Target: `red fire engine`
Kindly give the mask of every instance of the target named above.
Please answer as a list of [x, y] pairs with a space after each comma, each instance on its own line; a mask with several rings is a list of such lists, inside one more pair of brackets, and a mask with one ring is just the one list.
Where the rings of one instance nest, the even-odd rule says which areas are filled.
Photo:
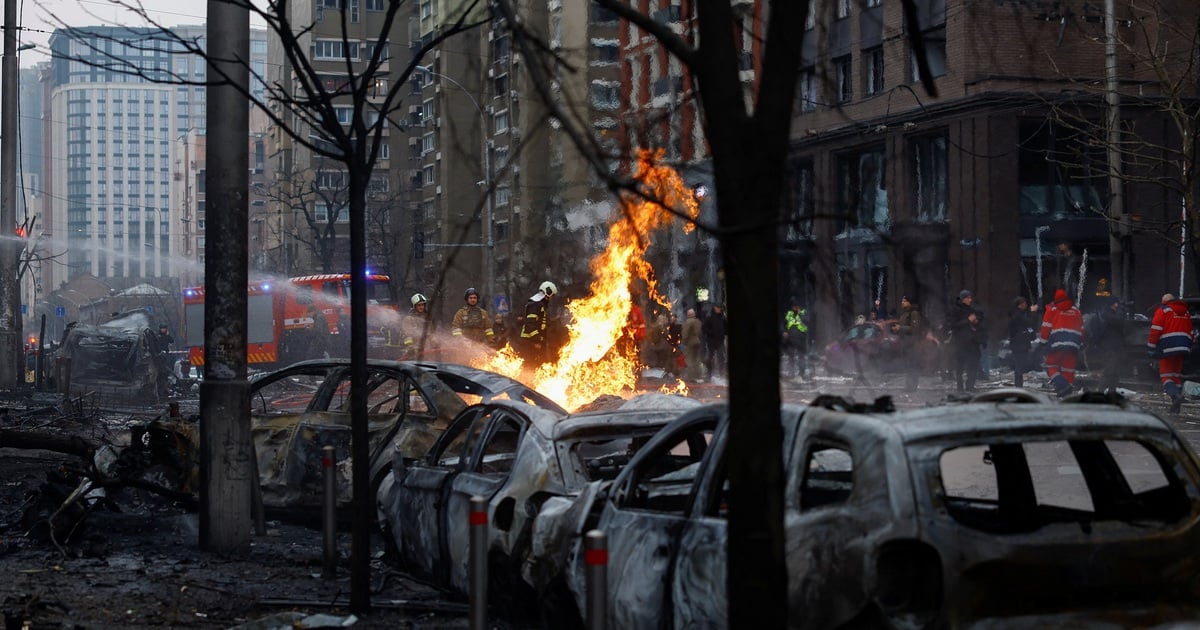
[[[279, 283], [267, 281], [249, 283], [247, 298], [247, 364], [264, 367], [318, 357], [325, 353], [338, 354], [337, 347], [348, 343], [334, 344], [340, 332], [339, 319], [348, 322], [350, 310], [350, 288], [351, 274], [324, 274], [296, 277]], [[190, 364], [204, 366], [204, 287], [194, 287], [183, 290], [185, 338]], [[388, 289], [388, 275], [368, 273], [367, 278], [368, 325], [374, 330], [383, 316], [381, 308], [395, 312]]]

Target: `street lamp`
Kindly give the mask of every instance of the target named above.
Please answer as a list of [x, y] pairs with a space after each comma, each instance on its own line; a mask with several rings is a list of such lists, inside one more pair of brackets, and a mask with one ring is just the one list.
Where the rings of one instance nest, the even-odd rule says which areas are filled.
[[417, 65], [414, 69], [443, 79], [451, 83], [462, 91], [469, 99], [478, 111], [481, 122], [481, 144], [484, 174], [484, 184], [486, 188], [486, 224], [487, 290], [489, 299], [495, 299], [494, 211], [493, 176], [489, 149], [487, 117], [478, 101], [467, 89], [454, 79], [450, 77], [437, 72], [428, 66]]

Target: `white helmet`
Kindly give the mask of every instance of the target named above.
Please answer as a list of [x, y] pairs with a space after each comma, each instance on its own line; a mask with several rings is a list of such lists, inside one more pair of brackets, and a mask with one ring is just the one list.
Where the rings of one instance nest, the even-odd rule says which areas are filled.
[[418, 293], [411, 296], [411, 302], [414, 307], [419, 304], [427, 303], [426, 297], [422, 294]]
[[557, 288], [555, 284], [549, 281], [545, 281], [539, 286], [539, 290], [543, 293], [548, 296], [554, 296], [557, 292]]

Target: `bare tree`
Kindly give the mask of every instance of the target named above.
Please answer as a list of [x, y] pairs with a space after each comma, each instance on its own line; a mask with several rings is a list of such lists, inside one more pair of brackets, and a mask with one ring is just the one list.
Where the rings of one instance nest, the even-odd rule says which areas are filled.
[[[318, 18], [308, 5], [294, 5], [286, 0], [257, 3], [229, 0], [228, 6], [245, 11], [265, 25], [282, 54], [282, 64], [274, 73], [257, 74], [247, 59], [211, 59], [199, 38], [186, 38], [154, 20], [140, 4], [115, 1], [158, 29], [151, 37], [138, 37], [121, 43], [127, 48], [158, 50], [166, 40], [176, 49], [208, 59], [211, 74], [200, 82], [164, 67], [138, 67], [119, 53], [92, 47], [105, 68], [158, 83], [231, 85], [245, 91], [247, 101], [265, 113], [272, 126], [316, 158], [338, 163], [342, 169], [338, 185], [327, 188], [344, 192], [345, 209], [349, 214], [349, 245], [351, 280], [351, 384], [353, 482], [355, 487], [352, 562], [352, 609], [369, 609], [369, 525], [373, 517], [373, 500], [370, 493], [366, 414], [366, 307], [365, 272], [367, 207], [372, 178], [389, 128], [402, 128], [402, 103], [410, 77], [427, 53], [439, 47], [443, 41], [481, 25], [488, 18], [480, 0], [461, 6], [461, 12], [443, 19], [444, 27], [414, 48], [409, 58], [397, 66], [389, 50], [408, 21], [396, 20], [410, 4], [402, 1], [384, 3], [374, 31], [369, 33], [349, 15], [359, 7], [345, 3]], [[313, 62], [311, 46], [320, 21], [336, 23], [340, 41], [340, 73], [334, 77]], [[225, 68], [250, 68], [250, 86], [244, 86]], [[264, 96], [256, 98], [252, 85], [262, 85]]]
[[[1200, 14], [1194, 10], [1182, 12], [1190, 19], [1180, 20], [1180, 3], [1169, 0], [1133, 0], [1109, 4], [1107, 28], [1097, 20], [1083, 20], [1084, 41], [1094, 49], [1094, 58], [1108, 57], [1105, 81], [1095, 77], [1066, 77], [1070, 87], [1049, 101], [1052, 125], [1066, 141], [1046, 157], [1061, 179], [1103, 191], [1105, 196], [1097, 206], [1088, 199], [1068, 200], [1105, 218], [1109, 227], [1115, 294], [1132, 299], [1130, 278], [1134, 276], [1128, 256], [1134, 231], [1184, 247], [1194, 276], [1200, 277], [1200, 211], [1197, 207], [1197, 134], [1200, 130], [1200, 101], [1197, 97], [1197, 75], [1200, 46]], [[1119, 79], [1116, 75], [1117, 63], [1123, 70]], [[1187, 273], [1181, 265], [1180, 282]]]
[[[787, 581], [783, 524], [784, 471], [782, 467], [779, 374], [778, 242], [792, 116], [810, 1], [768, 0], [759, 4], [762, 30], [745, 34], [743, 14], [734, 11], [731, 0], [696, 0], [682, 21], [688, 25], [681, 34], [632, 3], [619, 0], [594, 0], [653, 39], [683, 66], [684, 97], [699, 102], [716, 191], [717, 217], [715, 224], [698, 223], [699, 228], [717, 236], [722, 251], [728, 304], [731, 422], [725, 472], [730, 486], [727, 546], [730, 626], [737, 627], [783, 627], [786, 623]], [[595, 135], [589, 121], [562, 104], [567, 87], [560, 77], [580, 69], [519, 19], [515, 0], [499, 0], [494, 6], [514, 29], [514, 45], [521, 52], [531, 83], [557, 124], [614, 192], [647, 196], [651, 193], [609, 168], [610, 146]], [[755, 89], [749, 94], [739, 78], [744, 36], [754, 39], [762, 54]], [[918, 29], [909, 29], [923, 85], [932, 93], [932, 81]], [[915, 2], [904, 0], [906, 18], [915, 21]], [[642, 128], [660, 123], [649, 119], [638, 123]]]

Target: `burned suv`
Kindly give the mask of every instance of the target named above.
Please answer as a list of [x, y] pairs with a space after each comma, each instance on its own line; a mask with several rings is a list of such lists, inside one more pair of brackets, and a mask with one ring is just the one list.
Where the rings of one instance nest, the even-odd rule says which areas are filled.
[[[865, 627], [1088, 627], [1098, 623], [1139, 626], [1195, 618], [1200, 585], [1200, 469], [1192, 449], [1164, 420], [1116, 399], [1083, 395], [1060, 404], [1025, 390], [995, 390], [966, 403], [896, 412], [886, 399], [867, 406], [823, 396], [807, 407], [785, 406], [781, 413], [784, 432], [785, 522], [789, 625], [801, 628], [835, 627], [850, 623]], [[608, 535], [608, 616], [615, 627], [723, 627], [727, 621], [726, 568], [728, 484], [721, 476], [731, 422], [727, 406], [709, 406], [680, 416], [642, 447], [611, 485], [595, 495], [589, 522]], [[581, 611], [584, 604], [585, 557], [577, 544], [568, 569], [568, 584]]]

